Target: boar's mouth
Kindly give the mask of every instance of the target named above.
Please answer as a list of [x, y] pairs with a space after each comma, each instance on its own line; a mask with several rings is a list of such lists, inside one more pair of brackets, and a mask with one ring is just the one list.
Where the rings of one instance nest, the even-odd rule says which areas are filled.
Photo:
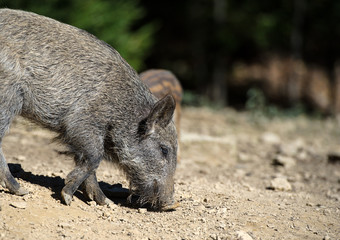
[[174, 202], [174, 203], [170, 205], [164, 206], [161, 208], [161, 211], [170, 211], [174, 210], [180, 206], [179, 202]]
[[179, 204], [174, 202], [173, 197], [173, 187], [170, 187], [170, 189], [162, 189], [161, 185], [155, 180], [154, 179], [152, 184], [146, 187], [138, 186], [133, 186], [130, 182], [130, 189], [131, 193], [132, 193], [129, 197], [129, 201], [131, 202], [131, 198], [132, 194], [138, 195], [139, 197], [137, 201], [138, 205], [142, 206], [149, 205], [152, 210], [159, 211], [168, 211], [173, 210], [179, 206]]

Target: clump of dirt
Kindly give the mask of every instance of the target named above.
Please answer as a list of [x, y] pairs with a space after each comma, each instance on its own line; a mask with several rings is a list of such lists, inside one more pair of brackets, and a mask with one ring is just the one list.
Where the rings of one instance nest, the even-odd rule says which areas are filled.
[[181, 158], [176, 175], [176, 198], [181, 205], [174, 211], [164, 212], [153, 212], [146, 209], [128, 205], [126, 200], [128, 184], [123, 175], [107, 162], [103, 162], [98, 171], [98, 178], [103, 189], [108, 193], [113, 189], [117, 193], [109, 197], [116, 203], [109, 206], [98, 206], [93, 202], [88, 202], [80, 192], [76, 193], [71, 206], [64, 206], [60, 200], [60, 192], [64, 184], [64, 179], [73, 166], [72, 158], [66, 154], [63, 146], [51, 141], [55, 135], [18, 117], [3, 142], [3, 150], [12, 171], [22, 186], [29, 190], [31, 194], [21, 197], [10, 194], [6, 189], [0, 188], [0, 239], [250, 239], [339, 239], [340, 235], [340, 144], [340, 129], [338, 123], [332, 119], [319, 120], [302, 117], [288, 119], [258, 120], [254, 122], [250, 114], [236, 112], [230, 109], [215, 111], [203, 108], [184, 108], [183, 113], [181, 135]]

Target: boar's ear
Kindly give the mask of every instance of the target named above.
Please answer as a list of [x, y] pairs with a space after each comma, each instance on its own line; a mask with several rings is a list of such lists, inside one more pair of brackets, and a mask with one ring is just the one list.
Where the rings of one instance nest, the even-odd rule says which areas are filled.
[[154, 130], [155, 125], [157, 125], [163, 128], [164, 128], [169, 124], [172, 119], [176, 105], [175, 101], [173, 97], [173, 96], [168, 94], [163, 98], [157, 102], [155, 104], [149, 114], [148, 117], [140, 122], [138, 132], [142, 135], [147, 135], [151, 134]]

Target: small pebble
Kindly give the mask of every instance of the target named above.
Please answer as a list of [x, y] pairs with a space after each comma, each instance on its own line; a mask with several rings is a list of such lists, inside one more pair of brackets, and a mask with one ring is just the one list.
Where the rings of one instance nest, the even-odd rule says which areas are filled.
[[21, 209], [25, 209], [27, 207], [27, 203], [23, 202], [13, 202], [9, 204], [11, 205], [10, 206]]
[[103, 212], [102, 215], [105, 219], [106, 218], [110, 217], [110, 213], [106, 212]]
[[26, 157], [22, 155], [19, 155], [15, 158], [19, 161], [25, 161], [26, 159]]
[[331, 211], [328, 209], [324, 209], [323, 212], [324, 215], [327, 216], [331, 214]]
[[278, 178], [274, 178], [271, 182], [271, 186], [269, 187], [274, 190], [283, 191], [288, 191], [292, 190], [291, 184], [286, 180], [288, 179], [281, 177], [276, 177]]
[[61, 222], [63, 223], [59, 223], [58, 226], [64, 229], [68, 229], [72, 228], [71, 224], [70, 224], [66, 222]]
[[138, 213], [146, 213], [147, 211], [147, 209], [145, 208], [138, 208]]
[[237, 230], [236, 235], [237, 240], [253, 240], [253, 239], [247, 232], [243, 231], [238, 231]]
[[250, 155], [245, 153], [240, 152], [238, 155], [238, 161], [244, 163], [252, 162], [252, 159]]
[[260, 139], [261, 140], [265, 143], [270, 144], [276, 145], [281, 143], [281, 140], [279, 136], [274, 133], [270, 132], [267, 132], [263, 134]]
[[293, 158], [281, 155], [279, 155], [274, 159], [273, 164], [276, 165], [283, 166], [284, 168], [288, 168], [287, 169], [292, 167], [296, 165], [296, 162], [294, 158], [293, 160]]
[[297, 139], [297, 140], [293, 142], [288, 144], [284, 144], [280, 146], [280, 152], [287, 156], [296, 156], [301, 149], [303, 149], [304, 145], [304, 144], [303, 140], [299, 139]]
[[203, 205], [198, 205], [197, 208], [197, 210], [201, 212], [201, 211], [205, 211], [206, 209], [207, 208]]
[[117, 207], [118, 206], [114, 203], [109, 203], [107, 206], [107, 208], [112, 209], [116, 209]]

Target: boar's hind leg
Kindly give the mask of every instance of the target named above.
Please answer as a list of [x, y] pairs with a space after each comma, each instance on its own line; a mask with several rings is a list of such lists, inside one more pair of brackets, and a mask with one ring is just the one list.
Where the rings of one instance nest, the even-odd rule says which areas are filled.
[[2, 140], [4, 136], [6, 131], [9, 127], [11, 121], [15, 115], [19, 112], [22, 105], [22, 100], [19, 95], [16, 97], [15, 90], [9, 90], [4, 87], [4, 92], [0, 92], [0, 183], [3, 187], [8, 189], [12, 193], [18, 195], [24, 195], [28, 193], [26, 189], [20, 186], [19, 184], [11, 174], [2, 151]]
[[86, 195], [89, 199], [94, 200], [97, 204], [102, 205], [106, 205], [112, 203], [112, 201], [107, 198], [100, 188], [96, 177], [96, 173], [95, 172], [91, 172], [93, 173], [83, 182], [82, 186], [84, 195]]
[[10, 172], [2, 151], [1, 146], [1, 140], [0, 142], [0, 185], [1, 185], [5, 188], [6, 188], [12, 193], [19, 196], [23, 195], [28, 194], [28, 192], [25, 188], [21, 187], [17, 181], [15, 179]]

